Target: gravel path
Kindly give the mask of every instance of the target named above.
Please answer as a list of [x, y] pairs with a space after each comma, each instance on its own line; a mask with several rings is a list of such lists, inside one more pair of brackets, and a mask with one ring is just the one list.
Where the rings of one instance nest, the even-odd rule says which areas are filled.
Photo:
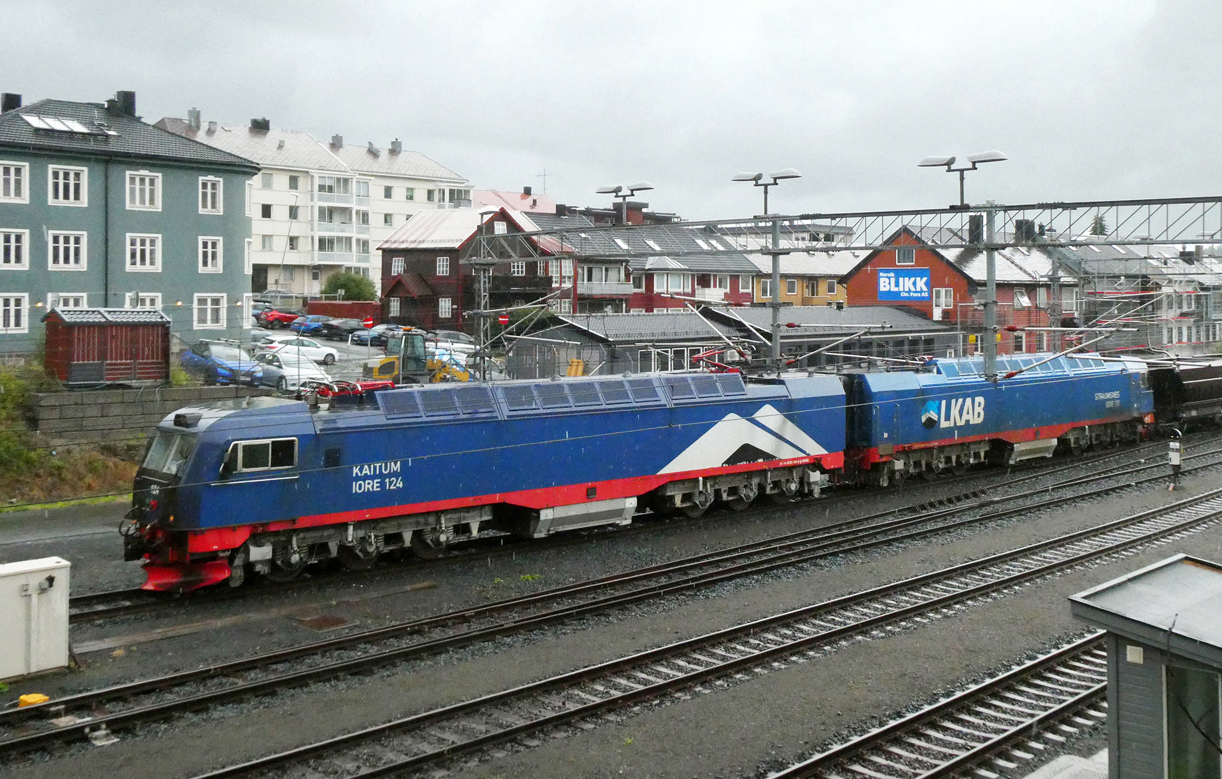
[[[326, 684], [176, 721], [104, 749], [80, 746], [52, 765], [10, 766], [0, 774], [24, 777], [64, 776], [135, 777], [191, 776], [202, 771], [603, 660], [1051, 536], [1173, 500], [1164, 490], [1150, 489], [1002, 524], [987, 532], [962, 532], [817, 569], [793, 571], [720, 587], [697, 599], [681, 599], [469, 650], [365, 678]], [[804, 755], [837, 734], [861, 728], [943, 690], [959, 686], [1083, 629], [1070, 618], [1066, 596], [1182, 550], [1222, 561], [1222, 530], [1215, 529], [1103, 566], [1064, 575], [947, 618], [884, 639], [853, 643], [814, 661], [767, 673], [721, 692], [624, 713], [619, 723], [561, 739], [468, 771], [471, 776], [629, 776], [688, 777], [750, 776]], [[492, 570], [468, 566], [434, 575], [438, 589], [412, 593], [381, 611], [418, 614], [486, 598], [488, 587], [530, 588], [541, 580], [522, 582], [521, 575], [541, 575], [543, 585], [772, 534], [824, 520], [817, 502], [773, 520], [712, 522], [700, 532], [689, 527], [616, 540], [612, 534], [586, 546], [498, 561]], [[95, 684], [102, 678], [248, 652], [261, 643], [289, 642], [302, 628], [276, 622], [220, 635], [143, 645], [70, 678]], [[1217, 475], [1194, 476], [1174, 499], [1217, 484]], [[879, 501], [903, 500], [890, 494]]]

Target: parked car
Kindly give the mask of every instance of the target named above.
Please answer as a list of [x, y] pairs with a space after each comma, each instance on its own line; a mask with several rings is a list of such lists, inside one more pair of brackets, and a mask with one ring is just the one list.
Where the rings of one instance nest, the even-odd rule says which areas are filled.
[[258, 326], [259, 322], [259, 316], [263, 311], [273, 307], [273, 302], [266, 300], [257, 299], [252, 301], [251, 310], [251, 316], [253, 317], [255, 325]]
[[331, 377], [310, 359], [295, 359], [295, 354], [279, 354], [271, 352], [264, 352], [256, 355], [255, 359], [262, 367], [261, 385], [272, 387], [281, 392], [295, 391], [307, 380], [331, 382]]
[[293, 333], [272, 333], [264, 332], [256, 334], [252, 333], [252, 340], [254, 343], [254, 349], [256, 352], [266, 350], [273, 345], [282, 342], [297, 339], [299, 336]]
[[322, 326], [325, 322], [330, 321], [331, 317], [320, 315], [308, 315], [299, 317], [290, 324], [290, 329], [302, 335], [316, 335], [321, 334]]
[[260, 313], [258, 320], [258, 325], [269, 329], [279, 327], [283, 328], [288, 326], [299, 317], [305, 316], [304, 312], [298, 309], [274, 307], [269, 307]]
[[339, 355], [335, 348], [323, 345], [314, 340], [299, 337], [285, 340], [276, 340], [261, 348], [266, 353], [286, 354], [306, 358], [327, 365], [334, 364]]
[[344, 318], [339, 319], [332, 319], [322, 323], [320, 336], [330, 340], [338, 340], [347, 341], [349, 336], [353, 333], [365, 329], [361, 321], [356, 319]]
[[380, 324], [368, 329], [362, 329], [353, 333], [351, 339], [353, 343], [374, 346], [385, 346], [387, 341], [385, 333], [389, 332], [403, 330], [403, 326], [392, 324]]
[[200, 378], [207, 384], [259, 384], [263, 366], [257, 362], [235, 342], [221, 341], [200, 341], [187, 349], [180, 357], [180, 364], [187, 373]]
[[426, 335], [426, 350], [430, 355], [446, 361], [452, 360], [458, 364], [465, 367], [468, 363], [471, 356], [476, 350], [476, 344], [472, 337], [462, 332], [446, 330], [439, 330]]

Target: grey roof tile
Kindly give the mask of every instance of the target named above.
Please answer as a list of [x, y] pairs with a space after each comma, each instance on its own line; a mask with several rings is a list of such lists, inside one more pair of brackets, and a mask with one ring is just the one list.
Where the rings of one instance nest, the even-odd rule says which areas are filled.
[[689, 311], [672, 311], [668, 312], [611, 314], [581, 314], [565, 315], [558, 317], [563, 321], [611, 341], [620, 342], [649, 342], [661, 340], [703, 339], [718, 338], [713, 328], [728, 336], [737, 335], [734, 328], [704, 319]]
[[67, 323], [75, 325], [92, 324], [166, 324], [171, 322], [170, 318], [160, 311], [153, 309], [81, 308], [66, 309], [54, 308], [42, 317], [42, 322], [55, 313]]
[[[835, 326], [843, 326], [845, 330], [856, 330], [868, 325], [878, 325], [884, 321], [894, 329], [902, 332], [917, 331], [949, 331], [949, 326], [929, 320], [901, 307], [877, 306], [864, 306], [848, 307], [839, 310], [828, 306], [788, 306], [781, 309], [781, 323], [811, 324]], [[771, 328], [771, 311], [765, 307], [736, 308], [732, 312], [753, 326], [767, 330]], [[711, 308], [710, 313], [715, 313], [726, 319], [733, 319], [730, 315]], [[830, 332], [820, 329], [820, 333]], [[792, 332], [787, 329], [783, 333]]]
[[158, 121], [158, 125], [187, 139], [252, 160], [265, 168], [277, 168], [344, 173], [350, 173], [350, 169], [324, 146], [306, 132], [280, 129], [256, 130], [248, 126], [219, 124], [210, 132], [207, 125], [197, 131], [181, 119], [168, 117]]
[[388, 149], [378, 149], [376, 154], [370, 151], [368, 146], [345, 145], [338, 148], [331, 146], [326, 147], [338, 158], [354, 171], [367, 174], [438, 180], [461, 185], [469, 182], [460, 175], [418, 152], [410, 151], [394, 152]]
[[[88, 155], [122, 156], [179, 162], [253, 168], [251, 160], [243, 155], [203, 144], [123, 114], [111, 114], [103, 104], [45, 99], [0, 115], [0, 146], [10, 146]], [[74, 133], [34, 128], [24, 117], [28, 115], [73, 120], [89, 129], [90, 133]]]

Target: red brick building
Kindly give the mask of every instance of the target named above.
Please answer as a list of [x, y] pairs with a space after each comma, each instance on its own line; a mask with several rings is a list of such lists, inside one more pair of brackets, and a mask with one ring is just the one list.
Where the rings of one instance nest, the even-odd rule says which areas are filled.
[[[976, 249], [937, 250], [908, 228], [901, 228], [886, 243], [897, 248], [874, 250], [840, 279], [847, 288], [848, 306], [903, 306], [935, 321], [957, 325], [967, 336], [980, 336], [983, 320], [983, 299], [986, 283], [986, 253]], [[1050, 296], [1052, 259], [1038, 244], [1013, 244], [996, 251], [997, 322], [1001, 335], [999, 353], [1044, 351], [1058, 344], [1048, 331], [1021, 329], [1049, 327], [1048, 302]], [[980, 338], [963, 338], [967, 353], [975, 352]], [[1073, 277], [1062, 276], [1061, 284], [1077, 284]], [[964, 240], [954, 235], [952, 241]]]

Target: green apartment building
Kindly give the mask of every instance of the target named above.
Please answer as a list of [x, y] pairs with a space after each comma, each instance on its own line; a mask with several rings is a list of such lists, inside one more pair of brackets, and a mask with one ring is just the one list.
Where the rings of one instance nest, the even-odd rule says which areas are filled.
[[43, 341], [42, 316], [52, 308], [157, 308], [170, 317], [176, 347], [202, 339], [241, 338], [251, 327], [250, 213], [246, 186], [259, 168], [244, 158], [151, 126], [136, 115], [135, 93], [121, 92], [103, 104], [44, 100], [23, 107], [20, 95], [3, 94], [0, 106], [0, 355], [23, 355], [37, 350]]

